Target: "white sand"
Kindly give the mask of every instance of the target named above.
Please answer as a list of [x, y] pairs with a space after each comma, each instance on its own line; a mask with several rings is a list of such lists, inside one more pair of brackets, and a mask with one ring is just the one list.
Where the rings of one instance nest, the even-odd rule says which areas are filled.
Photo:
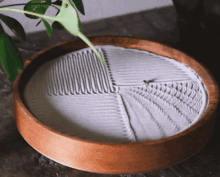
[[27, 84], [25, 88], [24, 96], [30, 111], [40, 120], [47, 125], [64, 133], [77, 136], [86, 139], [94, 141], [119, 142], [129, 142], [150, 141], [174, 135], [185, 130], [197, 122], [207, 107], [208, 96], [204, 85], [201, 78], [190, 68], [184, 64], [171, 59], [143, 51], [132, 49], [128, 49], [108, 45], [96, 47], [106, 60], [107, 67], [103, 66], [99, 60], [90, 48], [80, 50], [55, 59], [46, 63], [40, 67]]

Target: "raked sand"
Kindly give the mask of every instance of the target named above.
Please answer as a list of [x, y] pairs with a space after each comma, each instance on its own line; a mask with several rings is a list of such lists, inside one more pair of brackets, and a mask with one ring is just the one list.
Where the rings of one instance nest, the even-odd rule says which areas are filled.
[[76, 136], [85, 139], [94, 141], [117, 142], [130, 142], [151, 141], [174, 135], [183, 131], [197, 122], [205, 110], [208, 104], [208, 97], [206, 88], [202, 80], [194, 70], [186, 65], [175, 60], [144, 51], [107, 45], [105, 46], [96, 46], [97, 50], [101, 53], [106, 62], [107, 66], [103, 65], [90, 48], [86, 48], [75, 52], [70, 53], [43, 64], [34, 74], [25, 87], [24, 96], [29, 111], [45, 124], [61, 132]]

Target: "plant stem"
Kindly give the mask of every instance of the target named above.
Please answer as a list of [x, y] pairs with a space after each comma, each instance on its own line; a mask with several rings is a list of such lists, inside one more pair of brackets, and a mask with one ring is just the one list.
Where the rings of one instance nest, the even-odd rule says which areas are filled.
[[96, 49], [85, 35], [79, 31], [77, 34], [78, 36], [79, 37], [92, 48], [103, 64], [106, 66], [106, 64], [104, 60], [100, 54]]
[[25, 14], [33, 15], [41, 18], [47, 18], [45, 19], [55, 20], [55, 17], [53, 17], [49, 16], [36, 13], [23, 10], [18, 9], [4, 8], [0, 8], [0, 11], [10, 11], [19, 12]]

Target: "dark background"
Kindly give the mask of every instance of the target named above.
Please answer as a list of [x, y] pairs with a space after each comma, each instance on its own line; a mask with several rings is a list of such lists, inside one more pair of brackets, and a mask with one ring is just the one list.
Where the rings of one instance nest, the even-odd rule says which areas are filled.
[[[211, 72], [214, 76], [217, 82], [220, 83], [219, 66], [220, 52], [220, 4], [219, 0], [173, 0], [174, 6], [166, 7], [158, 9], [150, 10], [128, 15], [116, 17], [94, 22], [83, 24], [83, 33], [89, 36], [113, 35], [137, 37], [162, 43], [182, 51], [193, 57], [204, 64]], [[52, 161], [40, 154], [27, 144], [19, 133], [14, 122], [13, 105], [13, 92], [12, 94], [13, 83], [8, 80], [0, 63], [0, 176], [5, 177], [96, 177], [174, 177], [220, 177], [220, 128], [219, 112], [217, 115], [215, 127], [212, 138], [209, 141], [200, 151], [190, 158], [181, 163], [162, 170], [152, 172], [128, 175], [108, 175], [91, 173], [73, 169], [63, 166]], [[45, 32], [40, 32], [28, 35], [28, 40], [23, 43], [16, 38], [14, 38], [22, 54], [24, 61], [37, 52], [51, 45], [75, 38], [64, 30], [60, 31], [53, 31], [53, 35], [49, 38]]]

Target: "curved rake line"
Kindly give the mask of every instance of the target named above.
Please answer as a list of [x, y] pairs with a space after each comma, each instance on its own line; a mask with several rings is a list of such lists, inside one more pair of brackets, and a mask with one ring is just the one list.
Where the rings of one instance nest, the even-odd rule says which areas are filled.
[[[102, 80], [103, 84], [102, 86], [104, 91], [104, 93], [115, 93], [114, 88], [111, 81], [110, 76], [109, 77], [107, 67], [103, 65], [97, 57], [97, 56], [94, 52], [93, 50], [92, 52], [97, 59], [97, 66], [100, 71], [100, 73], [102, 73], [100, 80]], [[98, 53], [99, 52], [103, 59], [105, 59], [102, 48], [97, 49]]]
[[[150, 94], [153, 95], [153, 96], [158, 98], [162, 101], [163, 100], [164, 102], [169, 104], [169, 105], [174, 107], [178, 110], [180, 111], [179, 112], [183, 115], [184, 115], [185, 118], [188, 118], [187, 121], [191, 122], [191, 121], [186, 114], [182, 113], [180, 108], [177, 107], [179, 106], [176, 106], [178, 101], [185, 109], [190, 111], [190, 114], [199, 114], [199, 111], [198, 111], [191, 107], [187, 104], [186, 104], [182, 101], [179, 99], [177, 98], [179, 97], [173, 96], [178, 100], [173, 103], [168, 102], [167, 100], [162, 97], [161, 97], [158, 95]], [[167, 93], [163, 93], [167, 96], [167, 95], [169, 96]]]
[[78, 54], [74, 54], [72, 55], [73, 59], [71, 59], [72, 74], [74, 78], [74, 85], [75, 93], [73, 94], [78, 94], [76, 95], [80, 94], [81, 90], [81, 88], [80, 84], [79, 84], [81, 79], [79, 75], [80, 75], [79, 72], [80, 72], [79, 70], [79, 66], [78, 62], [79, 62], [77, 57], [76, 55]]
[[53, 79], [52, 79], [54, 87], [53, 90], [54, 96], [58, 96], [59, 92], [58, 94], [58, 87], [57, 72], [56, 68], [57, 62], [58, 61], [53, 61], [53, 66], [51, 67], [52, 75], [51, 75]]
[[[88, 50], [81, 53], [74, 53], [70, 55], [67, 57], [61, 59], [62, 61], [59, 61], [61, 60], [55, 62], [54, 68], [60, 75], [55, 75], [55, 73], [53, 73], [52, 77], [59, 77], [57, 78], [59, 82], [53, 84], [58, 84], [58, 86], [54, 88], [58, 93], [59, 91], [58, 95], [63, 95], [65, 91], [61, 93], [64, 89], [61, 83], [60, 82], [65, 79], [61, 79], [61, 72], [62, 74], [66, 73], [64, 72], [59, 67], [61, 62], [63, 68], [63, 65], [68, 63], [67, 70], [70, 70], [69, 66], [70, 67], [72, 68], [72, 73], [71, 74], [75, 76], [74, 79], [75, 83], [81, 83], [80, 85], [76, 84], [73, 85], [78, 85], [78, 86], [74, 88], [74, 93], [71, 92], [70, 94], [84, 94], [92, 92], [95, 93], [101, 93], [101, 89], [103, 89], [105, 94], [106, 93], [107, 93], [109, 89], [112, 93], [112, 89], [110, 83], [105, 83], [107, 82], [102, 80], [107, 76], [102, 75], [101, 76], [97, 70], [97, 68], [99, 68], [100, 64], [95, 62], [94, 59], [96, 59], [96, 56], [94, 52]], [[91, 76], [85, 81], [81, 78], [85, 76], [83, 74], [81, 77], [80, 73], [84, 73], [84, 68], [86, 68], [85, 73], [89, 72]], [[85, 88], [87, 81], [91, 86], [91, 82], [89, 82], [90, 78], [92, 82], [93, 80], [93, 84], [91, 90], [91, 92], [86, 86]], [[91, 66], [85, 67], [86, 66], [85, 59], [87, 59]], [[99, 87], [97, 83], [100, 80], [101, 85], [99, 89]], [[102, 69], [99, 69], [100, 73], [104, 71], [102, 66]], [[92, 70], [91, 67], [96, 67], [95, 71]], [[63, 62], [62, 64], [63, 60], [65, 60], [64, 64]], [[75, 64], [71, 63], [75, 61]], [[103, 86], [104, 83], [104, 88]]]
[[[107, 81], [108, 80], [104, 79], [104, 72], [102, 68], [102, 64], [103, 65], [101, 62], [97, 61], [96, 63], [97, 71], [98, 69], [100, 74], [98, 74], [98, 76], [99, 80], [98, 78], [100, 85], [100, 89], [101, 87], [100, 93], [108, 93], [107, 88], [107, 84], [108, 86]], [[95, 52], [94, 54], [93, 52], [94, 58], [96, 58]], [[100, 51], [98, 48], [97, 50], [100, 54], [101, 55]]]
[[124, 92], [127, 93], [129, 95], [130, 95], [131, 98], [143, 108], [145, 109], [143, 110], [146, 110], [149, 114], [151, 119], [155, 124], [161, 132], [162, 134], [166, 135], [166, 134], [159, 123], [154, 119], [150, 111], [149, 112], [149, 108], [148, 110], [142, 103], [139, 103], [141, 102], [130, 93], [136, 93], [134, 92], [129, 93], [129, 90], [128, 92]]
[[[146, 127], [144, 127], [141, 121], [141, 119], [137, 119], [140, 121], [141, 128], [142, 126], [142, 130], [144, 130], [146, 136], [147, 134], [147, 136], [151, 141], [152, 139], [150, 135], [149, 136], [147, 131], [146, 133]], [[158, 125], [154, 122], [158, 128], [162, 135], [163, 134], [162, 138], [163, 137], [164, 139], [165, 135], [165, 134], [161, 128], [160, 125]], [[129, 107], [133, 107], [132, 106], [129, 100], [129, 99], [125, 99], [127, 103], [127, 104], [124, 105], [127, 107], [126, 105], [129, 105]], [[139, 140], [139, 139], [136, 134], [135, 129], [132, 128], [133, 131], [134, 129], [133, 133], [134, 132], [135, 137], [137, 140], [138, 142]], [[136, 116], [134, 117], [139, 117], [137, 113], [131, 109], [133, 114]], [[148, 112], [152, 120], [152, 116], [148, 110]], [[127, 96], [126, 93], [126, 91], [124, 96], [126, 97]], [[127, 95], [130, 97], [131, 97], [131, 95]], [[131, 123], [130, 123], [132, 127], [133, 127]], [[136, 100], [135, 101], [136, 103]]]
[[[175, 91], [183, 94], [189, 97], [190, 97], [191, 94], [194, 90], [195, 94], [197, 92], [199, 87], [197, 89], [193, 89], [184, 85], [184, 83], [176, 83], [176, 87], [175, 85], [174, 87], [173, 84], [175, 84], [175, 83], [170, 84], [172, 85], [168, 84], [164, 85], [166, 84], [160, 84], [160, 88], [154, 88], [157, 86], [153, 86], [157, 84], [152, 84], [154, 89], [158, 89], [163, 91], [166, 92], [167, 90], [167, 88], [174, 89], [175, 89]], [[185, 94], [189, 92], [186, 90], [185, 92], [181, 92], [183, 87], [190, 90], [190, 94]], [[189, 82], [193, 82], [194, 84], [194, 81], [181, 81], [187, 83]], [[165, 90], [162, 90], [162, 87], [165, 87]], [[195, 96], [191, 97], [192, 99], [197, 95], [193, 95]], [[179, 89], [178, 87], [180, 86], [181, 88]]]
[[97, 89], [97, 93], [101, 93], [100, 94], [102, 93], [102, 88], [103, 82], [100, 75], [100, 69], [98, 65], [98, 62], [96, 61], [96, 57], [95, 53], [91, 52], [90, 53], [90, 57], [92, 58], [94, 71], [94, 76], [95, 76], [94, 78], [96, 82]]
[[186, 83], [188, 87], [193, 87], [190, 89], [197, 91], [199, 90], [199, 85], [195, 80], [191, 80], [193, 81], [187, 82]]
[[198, 101], [196, 101], [198, 102], [194, 104], [193, 107], [202, 107], [203, 103], [203, 99], [202, 99]]
[[103, 47], [101, 50], [103, 55], [105, 58], [106, 68], [108, 75], [108, 76], [110, 79], [112, 85], [115, 85], [116, 84], [116, 80], [114, 79], [113, 75], [109, 61], [109, 58], [107, 53], [105, 49]]
[[[187, 108], [188, 109], [193, 112], [199, 114], [197, 113], [199, 112], [192, 107], [188, 105], [190, 104], [187, 104], [178, 98], [177, 96], [173, 95], [173, 97], [177, 98], [178, 101], [182, 104], [186, 106]], [[157, 91], [164, 93], [164, 94], [169, 96], [170, 95], [166, 92], [165, 91], [163, 92], [160, 90]], [[158, 96], [160, 95], [155, 95], [158, 97], [159, 97], [165, 101], [170, 104], [169, 102], [164, 99], [165, 98]], [[158, 89], [153, 88], [152, 89], [156, 90]], [[138, 89], [140, 89], [139, 87]], [[150, 91], [149, 93], [151, 93]]]
[[[89, 66], [85, 67], [85, 71], [84, 69], [85, 75], [90, 76], [88, 77], [87, 77], [85, 82], [86, 82], [87, 85], [89, 85], [89, 87], [87, 87], [87, 92], [88, 94], [92, 94], [92, 88], [91, 84], [92, 86], [91, 82], [92, 78], [90, 74], [91, 72]], [[85, 52], [83, 52], [81, 53], [82, 57], [83, 60], [87, 60], [87, 64], [88, 64], [88, 60], [89, 60]]]
[[180, 131], [180, 128], [171, 118], [163, 109], [161, 109], [159, 105], [153, 101], [145, 97], [143, 97], [145, 96], [133, 91], [133, 93], [135, 93], [138, 97], [142, 97], [143, 98], [147, 101], [151, 103], [155, 106], [156, 106], [156, 107], [160, 112], [161, 110], [161, 113], [165, 115], [169, 122], [174, 125], [176, 130]]
[[68, 72], [70, 76], [71, 80], [70, 78], [70, 94], [71, 94], [73, 95], [78, 94], [76, 93], [78, 88], [77, 87], [75, 68], [73, 62], [74, 64], [73, 59], [75, 56], [73, 55], [68, 55], [67, 58], [67, 64]]
[[[184, 86], [186, 88], [186, 91], [185, 92], [181, 92], [182, 90], [181, 88], [181, 91], [178, 89], [171, 86], [171, 88], [176, 90], [176, 92], [180, 93], [189, 98], [193, 99], [196, 95], [196, 94], [192, 97], [190, 97], [191, 93], [194, 91], [195, 93], [195, 90], [188, 88]], [[190, 105], [186, 103], [188, 101], [181, 101], [179, 98], [179, 100], [187, 105]], [[191, 91], [190, 94], [185, 94], [188, 92], [187, 89], [189, 89]], [[177, 94], [177, 93], [171, 96], [178, 97], [176, 96]], [[166, 87], [166, 86], [165, 85], [165, 87]], [[170, 88], [170, 87], [169, 86], [169, 88]]]
[[[102, 79], [103, 77], [102, 69], [99, 66], [99, 61], [96, 55], [93, 51], [88, 51], [87, 53], [91, 60], [90, 60], [92, 63], [91, 67], [95, 69], [93, 70], [92, 71], [93, 75], [94, 79], [93, 79], [95, 82], [96, 89], [97, 91], [93, 93], [98, 93], [96, 94], [101, 93], [99, 94], [103, 93], [107, 93], [105, 91], [104, 85], [106, 84], [105, 80]], [[95, 87], [93, 90], [95, 91]], [[103, 92], [102, 90], [103, 88]]]
[[[180, 117], [183, 117], [184, 118], [184, 122], [185, 121], [189, 124], [193, 123], [192, 122], [188, 117], [188, 116], [184, 114], [184, 113], [179, 110], [179, 108], [174, 105], [173, 105], [162, 98], [156, 95], [150, 94], [148, 95], [154, 97], [155, 97], [160, 100], [163, 104], [167, 104], [166, 103], [173, 109], [177, 112], [178, 115], [179, 113]], [[150, 98], [149, 100], [151, 100]]]
[[[129, 139], [132, 143], [134, 138], [135, 143], [136, 142], [137, 142], [138, 139], [134, 129], [131, 123], [130, 118], [128, 114], [128, 111], [127, 111], [125, 102], [123, 97], [121, 96], [123, 95], [119, 95], [122, 105], [119, 107], [124, 107], [120, 109], [123, 113], [122, 116], [124, 115], [126, 116], [127, 114], [127, 123], [130, 130], [131, 131], [127, 131], [128, 133]], [[133, 140], [132, 138], [131, 140], [132, 137], [133, 135]]]
[[68, 73], [66, 68], [65, 70], [65, 66], [67, 66], [67, 57], [65, 57], [64, 59], [63, 57], [61, 64], [62, 68], [61, 69], [64, 80], [64, 86], [65, 84], [64, 89], [65, 95], [68, 95], [70, 92], [70, 83], [68, 78], [70, 78], [69, 73]]
[[76, 63], [77, 67], [77, 75], [78, 81], [77, 79], [78, 85], [79, 89], [80, 87], [78, 94], [85, 94], [85, 84], [83, 79], [84, 77], [84, 73], [83, 64], [84, 62], [82, 61], [82, 57], [80, 53], [76, 53], [76, 60], [74, 62]]
[[85, 52], [87, 59], [88, 66], [88, 70], [90, 74], [90, 78], [91, 80], [90, 84], [91, 88], [91, 92], [98, 94], [97, 93], [96, 88], [97, 88], [95, 80], [95, 73], [93, 69], [91, 69], [95, 66], [93, 66], [94, 64], [94, 60], [92, 59], [91, 52], [88, 50], [86, 51]]
[[[197, 83], [197, 82], [193, 80], [189, 81], [183, 81], [179, 83], [177, 83], [176, 87], [172, 87], [171, 85], [171, 87], [180, 92], [181, 91], [177, 88], [180, 86], [181, 87], [186, 87], [186, 88], [191, 90], [190, 94], [188, 95], [191, 95], [192, 91], [198, 92], [197, 91], [199, 90], [200, 91], [198, 84], [195, 89], [193, 83]], [[192, 83], [192, 87], [194, 88], [190, 88], [190, 86], [191, 85], [187, 84], [191, 82]], [[192, 100], [194, 97], [196, 96], [192, 97]], [[182, 91], [182, 88], [181, 89]], [[187, 91], [186, 92], [187, 94]]]
[[60, 88], [58, 94], [59, 95], [65, 95], [65, 89], [64, 78], [61, 67], [62, 63], [62, 60], [64, 59], [62, 59], [58, 61], [57, 69], [58, 73], [58, 77], [60, 86], [59, 85]]
[[58, 84], [59, 80], [58, 77], [57, 64], [57, 60], [55, 60], [53, 64], [53, 67], [51, 67], [53, 73], [52, 77], [53, 76], [54, 90], [54, 96], [58, 96], [59, 94], [59, 82]]
[[[81, 94], [85, 94], [89, 92], [88, 91], [86, 85], [86, 81], [88, 78], [86, 77], [86, 73], [85, 71], [86, 65], [83, 59], [84, 59], [82, 53], [77, 53], [77, 58], [79, 66], [80, 76], [81, 80], [80, 81], [82, 82], [78, 83], [81, 85]], [[87, 79], [84, 79], [85, 78]]]
[[[102, 70], [103, 75], [106, 88], [104, 86], [105, 90], [105, 93], [108, 93], [108, 88], [110, 92], [113, 93], [115, 92], [114, 88], [111, 81], [110, 76], [109, 77], [107, 67], [103, 67], [105, 66], [100, 62], [98, 62], [98, 63], [100, 70]], [[105, 58], [103, 52], [103, 50], [102, 49], [98, 49], [99, 52], [103, 58]]]
[[142, 96], [146, 97], [144, 98], [151, 100], [145, 96], [147, 95], [145, 94], [150, 94], [155, 97], [156, 97], [162, 102], [165, 104], [166, 104], [166, 103], [174, 109], [177, 113], [181, 115], [180, 117], [183, 117], [187, 122], [187, 123], [191, 124], [192, 122], [186, 115], [179, 110], [176, 106], [171, 104], [172, 103], [167, 102], [166, 100], [161, 97], [157, 95], [152, 94], [148, 92], [145, 92]]

